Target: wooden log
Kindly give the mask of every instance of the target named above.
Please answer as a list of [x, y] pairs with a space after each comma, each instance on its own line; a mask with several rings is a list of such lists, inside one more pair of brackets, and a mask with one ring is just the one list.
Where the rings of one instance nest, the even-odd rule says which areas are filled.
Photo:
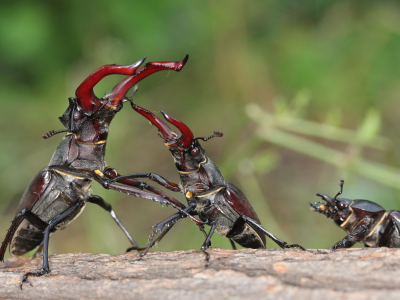
[[132, 253], [115, 255], [79, 253], [50, 255], [51, 274], [38, 278], [30, 277], [33, 287], [26, 284], [20, 289], [21, 276], [26, 272], [38, 270], [41, 266], [41, 258], [11, 258], [0, 264], [0, 299], [192, 299], [213, 299], [319, 299], [398, 299], [400, 295], [400, 249], [376, 248], [339, 250], [334, 252], [327, 250], [309, 250], [305, 252], [298, 250], [285, 250], [271, 249], [261, 250], [245, 249], [236, 251], [217, 248], [212, 248], [209, 252], [211, 256], [210, 265], [205, 267], [204, 254], [195, 250], [168, 252], [153, 252], [140, 259]]

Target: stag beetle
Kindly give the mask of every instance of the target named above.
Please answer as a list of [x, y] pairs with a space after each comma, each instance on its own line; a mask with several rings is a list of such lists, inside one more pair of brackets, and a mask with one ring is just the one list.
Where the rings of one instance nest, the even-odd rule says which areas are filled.
[[335, 223], [346, 231], [349, 234], [329, 249], [335, 250], [341, 248], [347, 248], [351, 247], [357, 242], [364, 243], [366, 247], [379, 247], [400, 248], [400, 211], [387, 211], [379, 205], [369, 200], [354, 200], [342, 198], [337, 198], [343, 191], [344, 180], [339, 180], [340, 190], [333, 198], [325, 194], [315, 194], [323, 199], [326, 202], [320, 202], [310, 203], [311, 209], [323, 214], [328, 218], [334, 219]]
[[[206, 251], [210, 245], [210, 240], [214, 231], [230, 240], [233, 248], [235, 249], [235, 242], [244, 247], [251, 248], [266, 248], [265, 234], [282, 248], [289, 248], [296, 247], [306, 250], [297, 244], [289, 245], [262, 227], [255, 211], [242, 191], [229, 181], [225, 180], [218, 167], [206, 156], [204, 148], [200, 145], [199, 140], [206, 141], [214, 137], [221, 137], [223, 133], [217, 132], [207, 138], [194, 138], [193, 134], [189, 128], [182, 122], [169, 116], [161, 111], [165, 119], [181, 131], [181, 135], [176, 134], [161, 120], [149, 111], [131, 102], [133, 109], [148, 119], [161, 132], [160, 136], [164, 141], [172, 155], [180, 177], [180, 184], [171, 182], [160, 176], [152, 173], [148, 174], [141, 174], [141, 178], [147, 178], [156, 182], [169, 190], [183, 193], [186, 197], [189, 206], [184, 210], [192, 215], [198, 215], [200, 219], [199, 225], [207, 224], [211, 227], [209, 234], [205, 233], [206, 239], [201, 248], [202, 252], [206, 255], [207, 265], [209, 260], [209, 255]], [[155, 229], [150, 237], [147, 248], [140, 255], [145, 255], [150, 248], [164, 236], [178, 219], [188, 217], [183, 212], [179, 212], [164, 221], [154, 226]], [[115, 177], [115, 180], [130, 178], [138, 178], [138, 174]], [[162, 232], [160, 236], [152, 243], [156, 231]], [[166, 226], [165, 232], [161, 230]]]
[[[186, 207], [171, 197], [139, 180], [125, 180], [129, 185], [139, 189], [108, 182], [104, 173], [112, 173], [117, 171], [107, 167], [104, 158], [109, 126], [116, 113], [121, 110], [126, 99], [125, 94], [132, 86], [149, 75], [162, 70], [171, 70], [180, 71], [188, 59], [188, 54], [182, 62], [151, 62], [140, 68], [145, 58], [131, 65], [124, 66], [114, 65], [105, 65], [94, 72], [77, 88], [75, 97], [69, 98], [69, 106], [65, 112], [59, 119], [66, 129], [57, 131], [51, 131], [42, 137], [46, 139], [59, 133], [66, 132], [50, 161], [49, 165], [42, 169], [32, 180], [22, 197], [16, 215], [0, 248], [0, 261], [4, 261], [4, 254], [9, 244], [11, 255], [21, 256], [39, 246], [38, 254], [43, 250], [43, 264], [40, 272], [29, 272], [24, 275], [21, 284], [21, 289], [24, 282], [28, 282], [28, 276], [40, 276], [50, 272], [48, 257], [49, 235], [59, 229], [63, 229], [80, 214], [87, 202], [96, 204], [108, 211], [127, 236], [133, 246], [139, 248], [116, 216], [110, 204], [100, 197], [92, 194], [91, 185], [92, 179], [98, 182], [106, 188], [171, 205], [181, 211]], [[112, 91], [101, 98], [97, 98], [93, 91], [93, 87], [104, 77], [113, 74], [130, 75], [114, 87]]]

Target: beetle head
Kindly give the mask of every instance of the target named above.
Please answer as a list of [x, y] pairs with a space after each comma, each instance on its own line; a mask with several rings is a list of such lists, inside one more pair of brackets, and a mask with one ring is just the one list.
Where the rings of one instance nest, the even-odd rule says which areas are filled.
[[133, 109], [145, 117], [154, 125], [158, 128], [160, 132], [159, 136], [163, 139], [166, 145], [174, 158], [175, 163], [179, 171], [188, 172], [198, 169], [199, 164], [205, 161], [206, 157], [204, 148], [200, 144], [198, 140], [206, 141], [214, 137], [221, 137], [224, 135], [219, 132], [215, 132], [210, 137], [204, 138], [203, 137], [195, 138], [191, 130], [182, 122], [168, 115], [162, 111], [161, 112], [166, 120], [177, 128], [181, 133], [180, 135], [169, 128], [169, 126], [151, 112], [133, 103], [132, 104]]
[[316, 211], [323, 214], [328, 218], [332, 218], [338, 225], [340, 225], [347, 220], [352, 213], [352, 209], [350, 207], [352, 201], [348, 199], [342, 198], [337, 198], [343, 191], [344, 180], [339, 180], [340, 190], [333, 198], [325, 194], [316, 193], [320, 198], [326, 202], [320, 202], [310, 203], [311, 210]]

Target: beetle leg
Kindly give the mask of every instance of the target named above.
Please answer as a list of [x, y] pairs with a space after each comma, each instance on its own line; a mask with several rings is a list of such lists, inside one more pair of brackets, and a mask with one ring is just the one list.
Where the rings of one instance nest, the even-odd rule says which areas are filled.
[[[48, 257], [48, 253], [49, 237], [52, 230], [59, 224], [66, 220], [76, 210], [80, 208], [83, 204], [82, 200], [78, 200], [70, 207], [62, 213], [57, 216], [48, 222], [46, 227], [44, 231], [43, 250], [43, 261], [42, 268], [40, 272], [29, 272], [24, 275], [20, 285], [21, 291], [24, 282], [29, 283], [32, 287], [32, 284], [28, 281], [28, 277], [31, 276], [39, 277], [45, 274], [50, 272]], [[31, 213], [31, 218], [36, 219], [35, 223], [44, 222], [39, 218], [35, 214]]]
[[179, 192], [181, 191], [178, 185], [178, 184], [169, 181], [163, 177], [157, 174], [151, 173], [146, 173], [134, 174], [124, 175], [116, 174], [115, 170], [114, 170], [110, 172], [111, 168], [107, 168], [104, 172], [105, 176], [111, 179], [109, 183], [116, 182], [124, 183], [128, 185], [129, 185], [129, 181], [126, 179], [147, 178], [170, 190], [175, 192]]
[[293, 244], [289, 245], [285, 242], [281, 240], [275, 236], [270, 232], [266, 230], [263, 226], [256, 221], [251, 218], [244, 215], [242, 215], [242, 217], [245, 221], [247, 223], [251, 226], [255, 226], [261, 230], [264, 234], [272, 240], [279, 246], [284, 249], [291, 248], [299, 248], [304, 251], [305, 251], [305, 248], [300, 245], [296, 244]]
[[126, 252], [129, 252], [133, 250], [136, 250], [140, 252], [139, 257], [140, 255], [140, 258], [147, 254], [148, 250], [158, 244], [159, 241], [165, 236], [175, 223], [172, 223], [166, 230], [162, 231], [162, 232], [158, 238], [154, 241], [153, 240], [154, 236], [156, 232], [154, 230], [149, 237], [148, 244], [145, 248], [139, 248], [131, 247], [126, 250]]
[[[140, 257], [142, 257], [147, 254], [147, 252], [163, 238], [172, 227], [179, 219], [188, 217], [186, 215], [179, 212], [178, 212], [165, 220], [153, 226], [152, 228], [155, 228], [149, 238], [148, 244], [146, 248], [136, 249], [133, 248], [135, 247], [128, 248], [127, 251], [128, 252], [132, 250], [142, 250], [144, 251], [140, 253]], [[185, 207], [185, 211], [189, 213], [195, 209], [195, 204], [192, 204], [186, 208]], [[153, 241], [154, 237], [157, 232], [161, 232], [160, 236], [155, 240]], [[199, 226], [205, 235], [206, 236], [207, 236], [202, 225], [199, 225]], [[165, 230], [163, 228], [167, 227]]]
[[358, 242], [362, 241], [367, 233], [368, 229], [368, 226], [364, 224], [361, 224], [354, 230], [340, 241], [334, 245], [329, 249], [334, 250], [336, 250], [342, 248], [349, 248], [353, 246], [356, 242]]
[[40, 257], [41, 253], [43, 250], [43, 243], [41, 244], [40, 245], [32, 257], [35, 258], [36, 258]]
[[122, 230], [129, 240], [133, 247], [132, 248], [140, 249], [138, 245], [131, 236], [122, 223], [117, 216], [112, 208], [112, 206], [99, 196], [93, 195], [91, 195], [88, 200], [88, 202], [93, 203], [98, 205], [110, 213], [110, 214], [115, 221]]
[[[170, 196], [155, 188], [148, 185], [143, 181], [131, 179], [129, 179], [129, 186], [125, 186], [117, 184], [109, 183], [109, 181], [101, 171], [95, 170], [93, 176], [94, 180], [100, 183], [103, 187], [107, 189], [111, 189], [141, 198], [152, 200], [158, 202], [162, 204], [168, 204], [170, 205], [191, 219], [198, 225], [202, 225], [203, 222], [195, 218], [184, 210], [185, 206], [177, 200]], [[152, 192], [152, 193], [141, 190], [146, 189]], [[133, 187], [141, 189], [139, 190], [131, 188]]]
[[9, 243], [11, 240], [16, 230], [23, 220], [27, 219], [29, 222], [37, 228], [41, 230], [45, 230], [45, 229], [48, 224], [48, 223], [39, 218], [37, 215], [26, 209], [24, 209], [13, 219], [12, 223], [2, 244], [2, 246], [0, 250], [0, 261], [3, 261], [4, 259], [5, 252]]
[[216, 223], [217, 222], [213, 221], [209, 224], [211, 227], [211, 228], [207, 236], [206, 235], [206, 239], [201, 248], [201, 250], [206, 256], [206, 267], [208, 267], [210, 258], [210, 254], [205, 251], [210, 247], [211, 243], [210, 241], [212, 236], [214, 233], [216, 227]]
[[237, 250], [237, 248], [233, 240], [231, 239], [229, 239], [230, 242], [233, 250]]
[[[152, 227], [156, 229], [154, 229], [149, 237], [148, 243], [146, 247], [147, 248], [136, 249], [133, 247], [128, 248], [125, 252], [129, 252], [133, 250], [144, 250], [138, 256], [142, 257], [147, 254], [150, 248], [151, 248], [157, 244], [168, 232], [177, 221], [181, 218], [186, 218], [186, 215], [184, 215], [179, 212]], [[160, 236], [155, 240], [154, 241], [154, 237], [157, 232], [161, 232]], [[168, 227], [164, 230], [162, 229], [166, 226]]]

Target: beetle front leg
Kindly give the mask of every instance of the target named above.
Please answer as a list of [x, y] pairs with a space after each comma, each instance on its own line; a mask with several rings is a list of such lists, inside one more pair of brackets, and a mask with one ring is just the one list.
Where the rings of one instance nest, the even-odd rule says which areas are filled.
[[102, 198], [99, 196], [93, 195], [89, 197], [88, 202], [93, 203], [98, 205], [110, 213], [110, 214], [115, 221], [127, 237], [132, 245], [134, 249], [140, 249], [138, 245], [131, 236], [122, 223], [117, 216], [112, 208], [113, 207]]
[[103, 172], [105, 176], [111, 179], [109, 182], [118, 182], [129, 185], [130, 182], [129, 179], [146, 178], [147, 178], [172, 191], [177, 192], [181, 192], [180, 188], [179, 188], [178, 184], [169, 181], [163, 177], [157, 174], [151, 173], [144, 173], [136, 174], [122, 175], [118, 174], [116, 170], [108, 167]]
[[[186, 218], [187, 216], [186, 215], [179, 212], [178, 212], [165, 220], [153, 226], [154, 229], [149, 238], [148, 244], [146, 248], [142, 249], [135, 249], [132, 247], [127, 249], [127, 253], [128, 252], [132, 250], [142, 250], [144, 251], [140, 253], [140, 257], [142, 257], [147, 254], [150, 248], [151, 248], [159, 242], [168, 232], [177, 221], [182, 218]], [[185, 211], [189, 213], [193, 211], [195, 208], [195, 204], [191, 204], [190, 206], [185, 209]], [[153, 241], [154, 237], [157, 232], [161, 232], [160, 236], [155, 240]], [[207, 237], [207, 235], [204, 231], [203, 225], [199, 225], [204, 233]], [[165, 226], [166, 227], [168, 228], [164, 230]]]
[[[93, 176], [94, 180], [100, 183], [103, 187], [107, 189], [111, 189], [131, 195], [140, 198], [152, 200], [159, 203], [164, 204], [170, 205], [194, 221], [197, 225], [201, 225], [204, 223], [199, 220], [195, 218], [184, 210], [186, 207], [182, 203], [170, 196], [155, 188], [148, 185], [143, 181], [131, 179], [129, 186], [125, 186], [112, 183], [109, 182], [109, 178], [108, 180], [100, 170], [95, 170]], [[147, 190], [151, 190], [151, 193], [145, 191], [141, 189], [146, 188]]]
[[[172, 227], [177, 221], [178, 219], [182, 218], [186, 218], [186, 215], [182, 215], [181, 213], [177, 213], [160, 223], [154, 226], [155, 228], [149, 237], [148, 243], [146, 247], [147, 248], [140, 248], [136, 249], [133, 247], [128, 248], [125, 252], [129, 252], [133, 250], [144, 250], [138, 256], [142, 257], [147, 254], [147, 252], [161, 240], [169, 231]], [[160, 236], [155, 240], [154, 241], [154, 237], [157, 232], [161, 232]], [[168, 226], [166, 230], [162, 231], [164, 226]]]
[[334, 250], [336, 250], [342, 248], [349, 248], [353, 246], [356, 242], [359, 242], [363, 240], [366, 235], [368, 230], [368, 226], [364, 224], [363, 224], [359, 226], [349, 234], [340, 241], [334, 245], [329, 249]]
[[245, 221], [247, 223], [251, 226], [251, 225], [255, 226], [260, 229], [263, 233], [273, 241], [280, 247], [283, 249], [294, 248], [298, 248], [304, 251], [306, 250], [305, 248], [298, 244], [293, 244], [289, 245], [285, 242], [281, 240], [275, 236], [270, 232], [266, 230], [263, 226], [256, 221], [251, 218], [244, 215], [242, 215], [242, 217]]

